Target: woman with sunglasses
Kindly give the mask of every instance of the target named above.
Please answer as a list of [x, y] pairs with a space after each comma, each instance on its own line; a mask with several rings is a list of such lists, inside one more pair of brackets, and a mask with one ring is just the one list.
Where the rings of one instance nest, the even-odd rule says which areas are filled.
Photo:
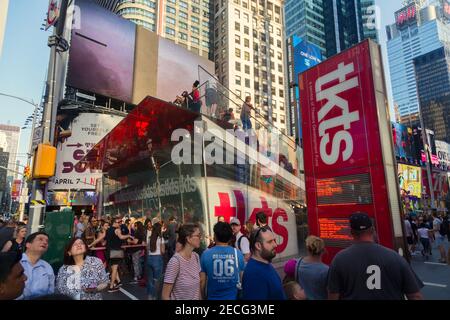
[[108, 276], [100, 259], [91, 256], [87, 256], [87, 247], [84, 241], [80, 238], [73, 238], [67, 245], [64, 251], [64, 264], [59, 270], [56, 281], [56, 289], [58, 293], [69, 296], [77, 300], [102, 300], [102, 296], [100, 292], [107, 287], [109, 281]]
[[199, 255], [193, 251], [200, 247], [202, 235], [200, 231], [200, 227], [196, 224], [190, 223], [180, 226], [178, 241], [181, 246], [180, 251], [176, 252], [170, 260], [167, 266], [163, 285], [162, 296], [162, 300], [201, 300], [200, 277], [201, 268], [200, 261]]

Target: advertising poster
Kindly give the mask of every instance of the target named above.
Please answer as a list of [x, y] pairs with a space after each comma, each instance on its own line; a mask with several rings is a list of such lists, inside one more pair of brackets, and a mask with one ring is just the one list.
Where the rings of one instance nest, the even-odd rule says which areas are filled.
[[110, 115], [93, 113], [80, 113], [72, 122], [69, 130], [70, 135], [58, 143], [57, 150], [56, 172], [54, 177], [49, 182], [49, 190], [66, 190], [70, 189], [91, 190], [95, 190], [96, 184], [96, 180], [101, 177], [101, 173], [97, 172], [92, 172], [89, 168], [76, 165], [96, 144], [122, 120], [122, 117]]
[[436, 147], [437, 155], [439, 163], [439, 167], [443, 170], [446, 171], [450, 169], [450, 144], [444, 141], [436, 140], [435, 143], [436, 143]]
[[21, 185], [22, 181], [18, 179], [17, 179], [13, 181], [11, 192], [11, 196], [14, 201], [18, 201], [20, 196]]
[[128, 21], [97, 5], [94, 1], [82, 0], [77, 0], [76, 4], [79, 9], [79, 18], [72, 32], [67, 80], [67, 85], [126, 102], [132, 102], [136, 25], [132, 22]]
[[392, 123], [392, 127], [394, 144], [394, 148], [397, 159], [401, 159], [410, 162], [414, 162], [415, 157], [414, 140], [412, 129], [408, 127], [398, 123]]
[[422, 188], [421, 167], [417, 167], [403, 164], [398, 164], [398, 171], [399, 185], [402, 192], [403, 190], [406, 194], [420, 198], [421, 198]]

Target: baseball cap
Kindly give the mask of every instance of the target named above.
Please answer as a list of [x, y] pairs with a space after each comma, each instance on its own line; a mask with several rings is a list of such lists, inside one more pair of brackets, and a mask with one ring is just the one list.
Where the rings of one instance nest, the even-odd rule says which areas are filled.
[[289, 259], [284, 266], [284, 271], [287, 276], [293, 278], [295, 277], [295, 271], [297, 260], [295, 259]]
[[365, 213], [361, 212], [357, 212], [353, 214], [352, 214], [349, 219], [351, 229], [354, 230], [361, 231], [369, 229], [373, 225], [371, 220], [369, 216]]
[[234, 224], [238, 225], [242, 225], [241, 224], [238, 218], [232, 218], [230, 221], [230, 225]]

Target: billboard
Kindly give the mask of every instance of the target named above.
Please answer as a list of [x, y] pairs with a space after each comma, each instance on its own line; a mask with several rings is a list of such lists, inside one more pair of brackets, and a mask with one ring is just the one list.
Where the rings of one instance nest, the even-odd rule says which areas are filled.
[[322, 63], [306, 71], [299, 76], [300, 100], [302, 107], [303, 142], [309, 228], [311, 234], [323, 236], [329, 254], [324, 258], [328, 263], [337, 252], [351, 243], [348, 231], [348, 217], [356, 211], [364, 211], [373, 219], [380, 244], [390, 248], [404, 247], [398, 186], [391, 130], [381, 58], [380, 47], [372, 41], [366, 40], [359, 44], [328, 59]]
[[415, 154], [416, 154], [413, 134], [412, 129], [408, 127], [398, 123], [392, 123], [392, 129], [394, 145], [395, 156], [399, 159], [412, 163], [415, 162]]
[[[318, 64], [322, 61], [322, 56], [321, 49], [317, 46], [308, 42], [304, 39], [297, 36], [292, 36], [292, 42], [293, 72], [294, 72], [292, 81], [296, 82], [299, 74]], [[295, 135], [302, 139], [301, 113], [300, 109], [301, 107], [299, 103], [299, 91], [298, 87], [295, 87], [295, 96], [293, 100], [295, 102], [295, 106], [294, 110], [291, 110], [291, 124], [293, 127], [297, 127], [297, 131]]]
[[157, 97], [167, 101], [173, 101], [177, 95], [186, 90], [190, 90], [199, 73], [197, 69], [199, 65], [213, 74], [214, 70], [213, 62], [201, 57], [177, 44], [158, 35], [101, 7], [89, 0], [76, 0], [79, 13], [75, 18], [80, 20], [74, 24], [70, 49], [67, 80], [66, 84], [71, 87], [137, 105], [148, 95]]
[[418, 20], [417, 19], [417, 8], [415, 3], [411, 3], [411, 4], [395, 12], [395, 18], [396, 24], [399, 28], [400, 27], [409, 22]]
[[70, 49], [67, 84], [72, 87], [86, 90], [123, 101], [132, 102], [133, 77], [136, 24], [121, 18], [99, 6], [92, 1], [84, 0], [77, 0], [76, 4], [79, 9], [77, 28], [73, 27]]
[[18, 201], [20, 196], [21, 187], [22, 181], [19, 179], [15, 179], [12, 184], [11, 195], [13, 201]]
[[57, 156], [55, 176], [50, 179], [48, 187], [49, 190], [66, 190], [70, 189], [79, 190], [95, 190], [97, 179], [101, 177], [101, 172], [97, 171], [93, 172], [87, 167], [76, 165], [87, 153], [93, 147], [124, 118], [112, 115], [93, 113], [81, 113], [71, 122], [68, 133], [65, 138], [58, 142], [57, 149]]
[[416, 197], [421, 198], [422, 192], [422, 186], [421, 167], [412, 166], [403, 164], [398, 164], [398, 175], [400, 190], [411, 196], [415, 196]]
[[439, 163], [439, 166], [441, 169], [446, 171], [450, 169], [450, 144], [444, 141], [436, 140], [435, 139], [437, 155]]

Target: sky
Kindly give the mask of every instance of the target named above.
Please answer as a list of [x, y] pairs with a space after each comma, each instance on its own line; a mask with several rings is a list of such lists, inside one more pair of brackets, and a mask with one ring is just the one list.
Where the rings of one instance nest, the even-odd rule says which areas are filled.
[[[13, 95], [36, 102], [40, 101], [47, 71], [50, 50], [46, 41], [51, 34], [51, 29], [45, 31], [39, 30], [45, 19], [49, 0], [10, 0], [2, 54], [0, 58], [0, 93]], [[27, 117], [33, 113], [34, 107], [24, 102], [11, 98], [0, 96], [0, 123], [15, 125], [22, 127]], [[402, 0], [375, 0], [381, 11], [381, 27], [378, 31], [380, 43], [382, 45], [384, 66], [387, 82], [389, 97], [391, 97], [390, 85], [386, 55], [386, 43], [385, 26], [394, 22], [394, 12], [402, 7]], [[22, 164], [26, 162], [26, 153], [28, 152], [31, 129], [21, 130], [20, 145], [18, 159]], [[392, 98], [389, 102], [392, 106]]]

